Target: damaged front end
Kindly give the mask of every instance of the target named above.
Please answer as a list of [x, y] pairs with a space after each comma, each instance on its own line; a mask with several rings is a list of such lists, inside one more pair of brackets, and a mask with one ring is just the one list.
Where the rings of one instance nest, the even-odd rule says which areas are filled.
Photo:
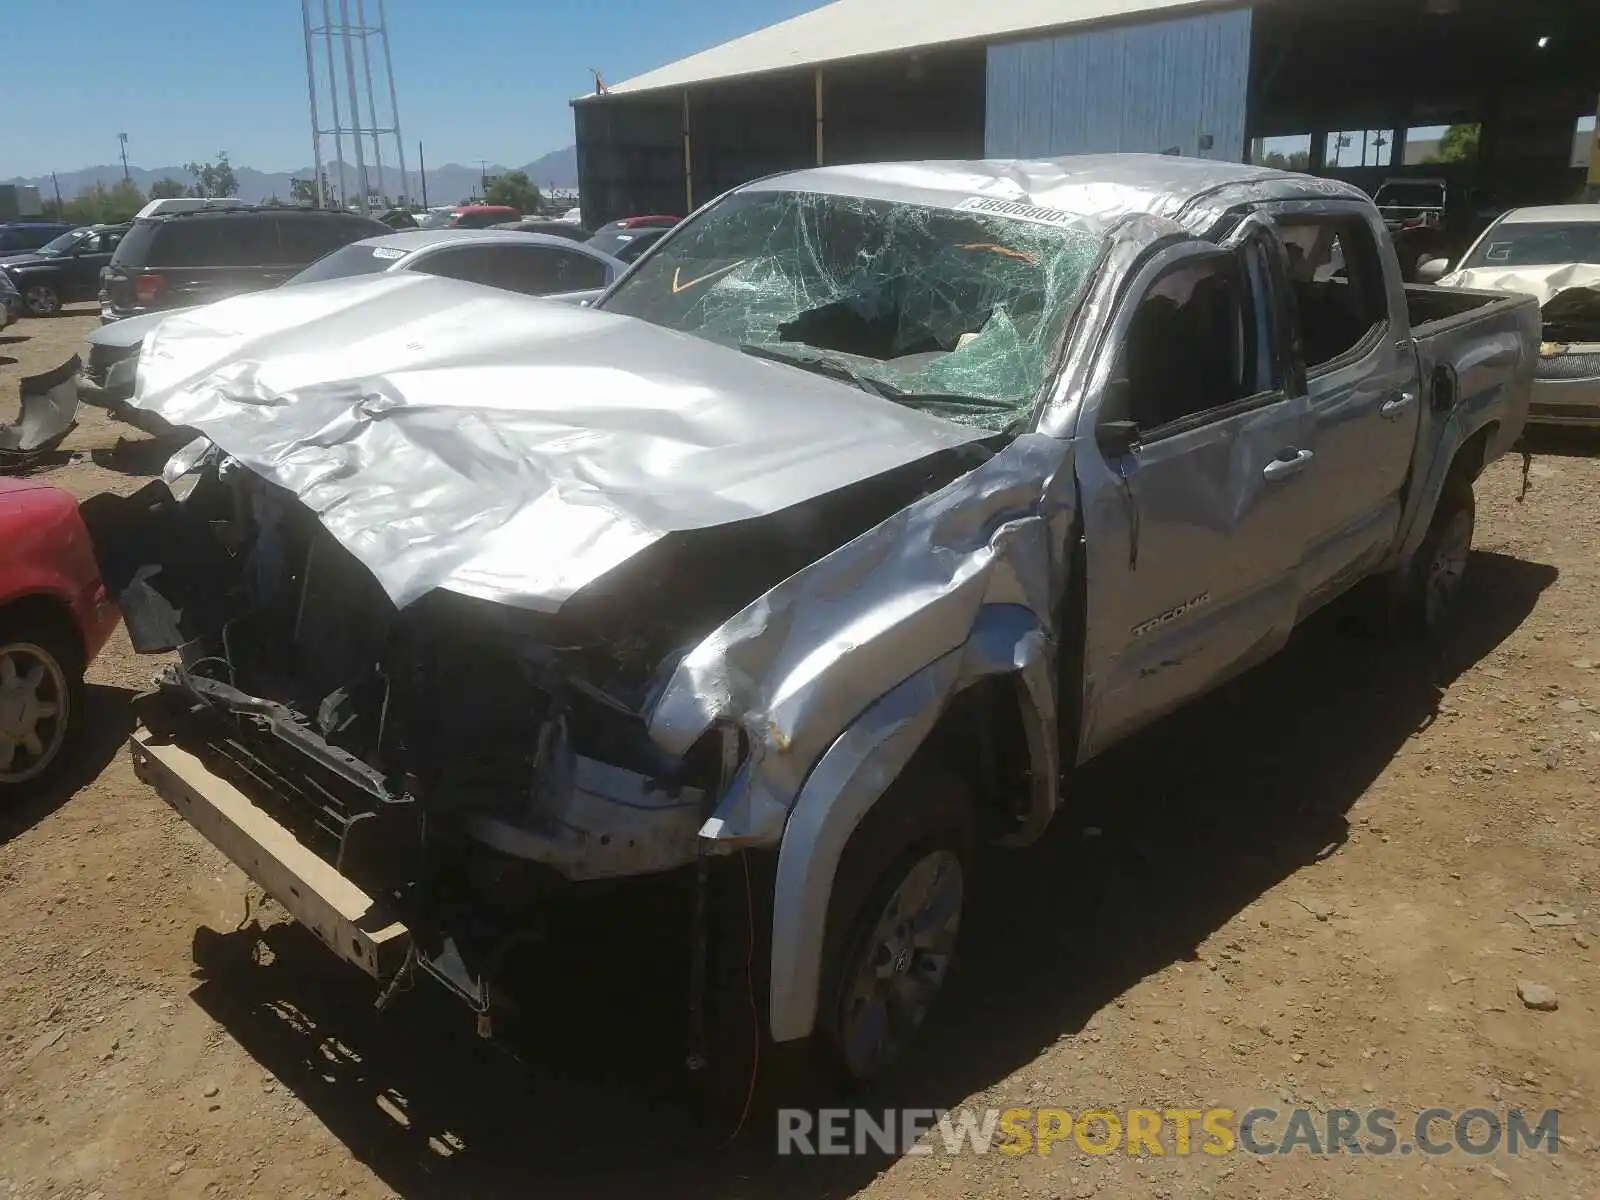
[[[119, 598], [137, 651], [179, 653], [138, 705], [149, 748], [175, 744], [258, 806], [292, 838], [356, 886], [415, 940], [414, 960], [484, 1011], [493, 959], [539, 898], [564, 885], [668, 871], [694, 862], [698, 829], [734, 752], [719, 730], [682, 757], [667, 756], [652, 743], [634, 706], [654, 664], [626, 647], [598, 647], [570, 621], [438, 591], [399, 611], [371, 576], [293, 497], [213, 451], [197, 473], [181, 480], [182, 502], [162, 480], [129, 497], [98, 496], [83, 505], [108, 586]], [[400, 964], [349, 949], [350, 931], [332, 947], [382, 979]]]
[[1562, 289], [1542, 305], [1543, 331], [1529, 420], [1543, 424], [1569, 426], [1600, 426], [1600, 287], [1584, 286]]
[[100, 496], [82, 505], [109, 589], [118, 597], [136, 651], [178, 654], [139, 702], [135, 764], [175, 807], [339, 954], [386, 983], [415, 967], [436, 976], [487, 1020], [493, 983], [505, 953], [537, 926], [555, 894], [693, 867], [704, 848], [698, 834], [746, 757], [745, 734], [730, 724], [713, 726], [681, 755], [664, 751], [649, 735], [645, 713], [687, 648], [768, 588], [972, 465], [971, 451], [923, 461], [760, 520], [671, 536], [574, 596], [556, 612], [534, 611], [436, 588], [403, 608], [293, 495], [201, 440], [176, 456], [165, 477], [130, 497]]

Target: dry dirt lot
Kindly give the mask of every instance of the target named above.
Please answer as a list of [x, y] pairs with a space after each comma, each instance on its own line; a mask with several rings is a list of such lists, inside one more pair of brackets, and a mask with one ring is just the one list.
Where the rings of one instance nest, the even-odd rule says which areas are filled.
[[[1489, 1156], [1087, 1156], [1065, 1141], [1050, 1155], [775, 1160], [765, 1135], [729, 1147], [690, 1121], [674, 1068], [683, 980], [668, 962], [650, 962], [649, 914], [638, 914], [639, 938], [597, 944], [548, 968], [544, 1027], [511, 1055], [476, 1040], [464, 1012], [417, 989], [380, 1017], [368, 986], [292, 925], [246, 926], [247, 881], [133, 778], [124, 748], [127, 698], [150, 674], [120, 634], [91, 670], [94, 735], [72, 791], [0, 815], [0, 1197], [410, 1196], [979, 1197], [1527, 1197], [1590, 1200], [1600, 1193], [1600, 899], [1600, 607], [1600, 446], [1549, 445], [1519, 505], [1517, 464], [1499, 463], [1482, 482], [1471, 597], [1447, 645], [1400, 651], [1326, 614], [1278, 659], [1096, 764], [1076, 781], [1076, 807], [1036, 851], [986, 865], [961, 964], [921, 1068], [869, 1104], [941, 1107], [1396, 1109], [1400, 1126], [1425, 1107], [1560, 1110], [1560, 1152]], [[89, 413], [68, 445], [74, 457], [42, 473], [82, 494], [135, 487], [157, 464], [132, 433]], [[53, 366], [80, 345], [92, 316], [24, 323], [0, 335], [0, 405], [15, 404], [17, 375]], [[1518, 999], [1519, 980], [1554, 989], [1560, 1008], [1534, 1012]]]

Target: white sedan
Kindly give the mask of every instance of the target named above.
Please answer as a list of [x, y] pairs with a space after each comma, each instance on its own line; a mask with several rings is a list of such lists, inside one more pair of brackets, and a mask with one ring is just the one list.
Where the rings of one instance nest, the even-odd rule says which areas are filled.
[[1528, 422], [1546, 425], [1600, 427], [1600, 203], [1518, 208], [1502, 215], [1475, 241], [1455, 268], [1440, 258], [1424, 264], [1419, 273], [1424, 282], [1436, 280], [1440, 286], [1531, 294], [1541, 302], [1543, 335]]

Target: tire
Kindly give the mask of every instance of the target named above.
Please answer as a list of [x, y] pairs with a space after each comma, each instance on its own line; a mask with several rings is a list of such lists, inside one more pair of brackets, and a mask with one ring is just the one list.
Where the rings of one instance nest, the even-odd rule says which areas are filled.
[[[737, 864], [725, 874], [714, 905], [717, 929], [712, 939], [707, 1012], [708, 1065], [703, 1078], [706, 1102], [719, 1121], [757, 1130], [769, 1112], [781, 1105], [807, 1106], [860, 1089], [884, 1076], [905, 1059], [914, 1042], [905, 1038], [891, 1054], [866, 1064], [852, 1051], [847, 1014], [863, 966], [877, 946], [874, 940], [889, 907], [911, 875], [938, 869], [955, 872], [957, 906], [928, 1000], [908, 1033], [913, 1034], [944, 988], [971, 873], [974, 808], [967, 787], [945, 771], [913, 767], [877, 803], [848, 842], [837, 870], [827, 916], [816, 1025], [809, 1039], [781, 1044], [771, 1041], [768, 1025], [772, 877], [776, 863], [756, 859], [749, 896]], [[896, 972], [903, 979], [928, 960], [913, 950]]]
[[23, 291], [23, 300], [26, 310], [34, 317], [49, 317], [59, 314], [61, 307], [60, 295], [52, 288], [47, 285], [38, 284], [26, 286]]
[[72, 761], [83, 723], [84, 697], [82, 652], [65, 621], [33, 611], [17, 614], [0, 613], [0, 802], [41, 791], [56, 782]]
[[1435, 637], [1448, 627], [1464, 584], [1475, 528], [1475, 501], [1470, 482], [1447, 483], [1427, 532], [1412, 559], [1401, 567], [1397, 577], [1392, 610], [1393, 625], [1401, 635], [1411, 637]]

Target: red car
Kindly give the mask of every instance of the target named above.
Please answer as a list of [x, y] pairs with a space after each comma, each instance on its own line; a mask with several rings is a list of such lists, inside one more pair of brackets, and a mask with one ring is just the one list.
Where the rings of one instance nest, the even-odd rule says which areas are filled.
[[420, 228], [450, 228], [473, 229], [487, 228], [503, 223], [521, 220], [522, 214], [513, 207], [496, 205], [463, 205], [449, 209], [429, 211], [419, 223]]
[[66, 766], [83, 720], [83, 674], [87, 665], [102, 648], [118, 621], [118, 610], [101, 582], [92, 544], [75, 499], [62, 489], [22, 479], [0, 479], [0, 799], [47, 782]]

